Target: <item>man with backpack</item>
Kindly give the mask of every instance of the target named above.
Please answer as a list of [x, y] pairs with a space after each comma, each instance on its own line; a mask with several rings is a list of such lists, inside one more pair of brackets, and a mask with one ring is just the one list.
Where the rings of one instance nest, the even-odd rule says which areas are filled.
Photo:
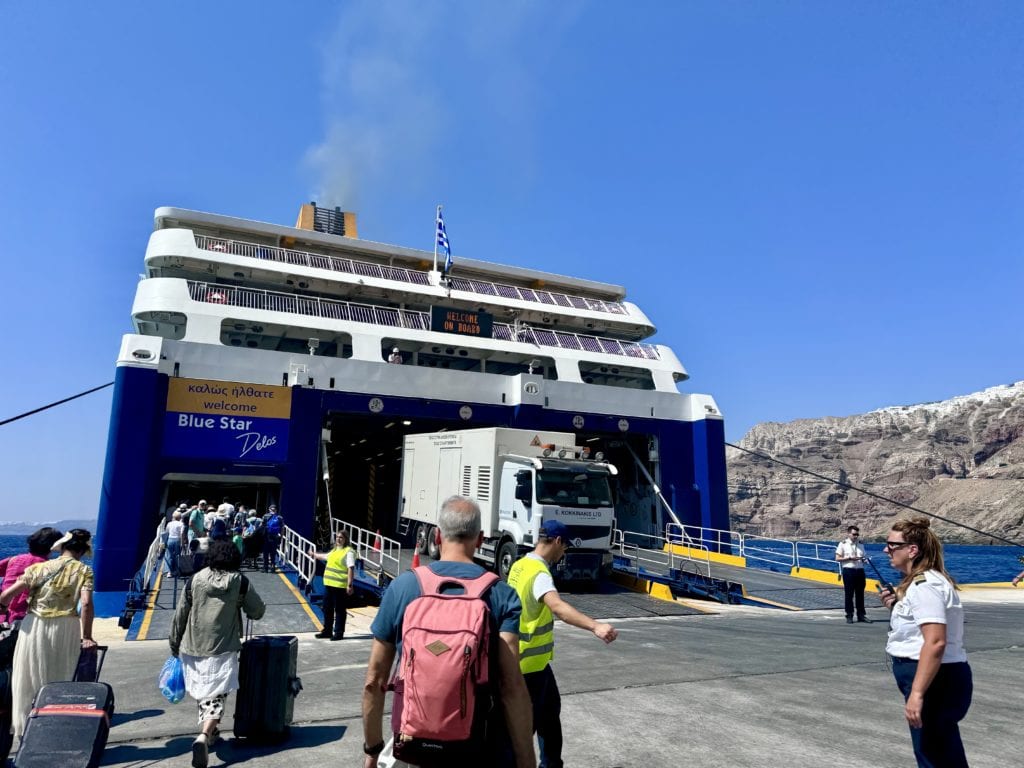
[[553, 519], [542, 521], [535, 550], [517, 561], [509, 572], [508, 583], [519, 595], [522, 606], [518, 649], [520, 664], [532, 702], [534, 726], [538, 735], [541, 768], [562, 768], [562, 734], [560, 718], [560, 694], [550, 664], [554, 655], [554, 618], [591, 632], [606, 643], [616, 640], [617, 631], [609, 624], [596, 621], [562, 600], [554, 584], [550, 569], [565, 555], [569, 538], [568, 530], [562, 522]]
[[[508, 765], [513, 752], [517, 768], [535, 768], [530, 702], [518, 662], [520, 603], [514, 591], [473, 561], [473, 554], [482, 541], [480, 508], [472, 499], [453, 495], [443, 503], [439, 517], [440, 561], [400, 574], [385, 593], [370, 632], [374, 635], [363, 693], [364, 768], [376, 768], [387, 745], [387, 765], [456, 768]], [[382, 730], [385, 691], [395, 690], [388, 745]], [[389, 684], [392, 665], [397, 654], [400, 661]]]

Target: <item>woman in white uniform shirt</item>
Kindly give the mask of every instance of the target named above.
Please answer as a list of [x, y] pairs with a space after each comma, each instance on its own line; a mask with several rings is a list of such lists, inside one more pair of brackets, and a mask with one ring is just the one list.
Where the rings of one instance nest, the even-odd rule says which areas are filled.
[[968, 765], [957, 724], [966, 714], [970, 705], [973, 687], [972, 676], [963, 645], [963, 611], [954, 581], [944, 569], [941, 543], [932, 531], [928, 518], [917, 517], [896, 522], [887, 536], [886, 549], [893, 568], [905, 575], [894, 594], [887, 590], [881, 596], [892, 612], [886, 651], [892, 657], [894, 677], [906, 700], [905, 717], [910, 727], [913, 747], [919, 768], [955, 768]]

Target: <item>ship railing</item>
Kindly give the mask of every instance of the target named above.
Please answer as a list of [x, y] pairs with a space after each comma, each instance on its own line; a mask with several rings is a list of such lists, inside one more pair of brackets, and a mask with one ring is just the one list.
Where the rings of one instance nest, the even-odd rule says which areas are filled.
[[362, 561], [364, 570], [378, 577], [379, 586], [387, 586], [379, 582], [393, 580], [401, 571], [401, 544], [395, 540], [345, 521], [335, 518], [331, 520], [332, 538], [340, 531], [348, 533], [350, 546], [354, 548], [357, 558]]
[[795, 542], [795, 564], [796, 568], [805, 567], [812, 567], [820, 570], [835, 571], [837, 575], [841, 576], [841, 564], [835, 560], [836, 544], [827, 542], [815, 542], [799, 540]]
[[[193, 300], [224, 305], [305, 315], [328, 319], [342, 320], [425, 331], [430, 331], [430, 313], [377, 306], [324, 298], [188, 280], [189, 295]], [[656, 360], [660, 357], [656, 346], [647, 344], [566, 332], [518, 327], [503, 323], [493, 323], [493, 335], [496, 339], [571, 350], [577, 350], [643, 359]]]
[[744, 557], [754, 567], [767, 567], [774, 570], [780, 568], [809, 567], [829, 571], [838, 569], [838, 563], [834, 560], [835, 544], [823, 542], [799, 541], [776, 537], [689, 525], [682, 525], [682, 529], [687, 538], [704, 542], [712, 551]]
[[[427, 272], [366, 262], [267, 245], [201, 235], [195, 235], [196, 246], [201, 249], [294, 265], [310, 267], [425, 286], [430, 285]], [[627, 316], [629, 311], [621, 302], [607, 301], [548, 291], [466, 278], [449, 277], [448, 284], [452, 289], [484, 295], [497, 296], [570, 309], [580, 309]]]
[[629, 559], [633, 565], [634, 573], [638, 573], [640, 568], [665, 575], [674, 570], [682, 570], [688, 562], [699, 574], [710, 578], [711, 572], [710, 555], [708, 549], [697, 546], [687, 548], [686, 552], [678, 551], [678, 539], [674, 541], [666, 535], [626, 531], [616, 528], [613, 537], [613, 550], [617, 550], [622, 556]]
[[278, 548], [278, 555], [281, 560], [296, 571], [303, 580], [302, 586], [312, 584], [316, 571], [316, 560], [312, 553], [315, 549], [313, 542], [289, 527], [284, 525]]

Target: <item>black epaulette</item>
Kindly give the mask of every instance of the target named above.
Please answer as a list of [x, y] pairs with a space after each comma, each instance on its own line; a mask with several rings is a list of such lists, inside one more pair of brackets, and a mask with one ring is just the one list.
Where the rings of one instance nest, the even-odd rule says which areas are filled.
[[923, 584], [927, 582], [927, 578], [923, 573], [913, 580], [913, 584]]

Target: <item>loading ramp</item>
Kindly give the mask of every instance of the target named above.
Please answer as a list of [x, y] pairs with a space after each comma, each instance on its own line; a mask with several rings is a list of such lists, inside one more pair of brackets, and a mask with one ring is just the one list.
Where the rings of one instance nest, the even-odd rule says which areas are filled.
[[[720, 560], [742, 560], [734, 556], [724, 556], [709, 545], [706, 537], [691, 535], [686, 526], [669, 524], [662, 535], [616, 531], [613, 546], [613, 572], [623, 576], [667, 587], [673, 597], [708, 599], [725, 604], [745, 604], [794, 610], [842, 610], [844, 606], [844, 592], [840, 583], [813, 582], [771, 569], [788, 565], [781, 560], [769, 559], [763, 561], [767, 567], [752, 567], [724, 562]], [[821, 562], [827, 562], [821, 557], [814, 557]]]

